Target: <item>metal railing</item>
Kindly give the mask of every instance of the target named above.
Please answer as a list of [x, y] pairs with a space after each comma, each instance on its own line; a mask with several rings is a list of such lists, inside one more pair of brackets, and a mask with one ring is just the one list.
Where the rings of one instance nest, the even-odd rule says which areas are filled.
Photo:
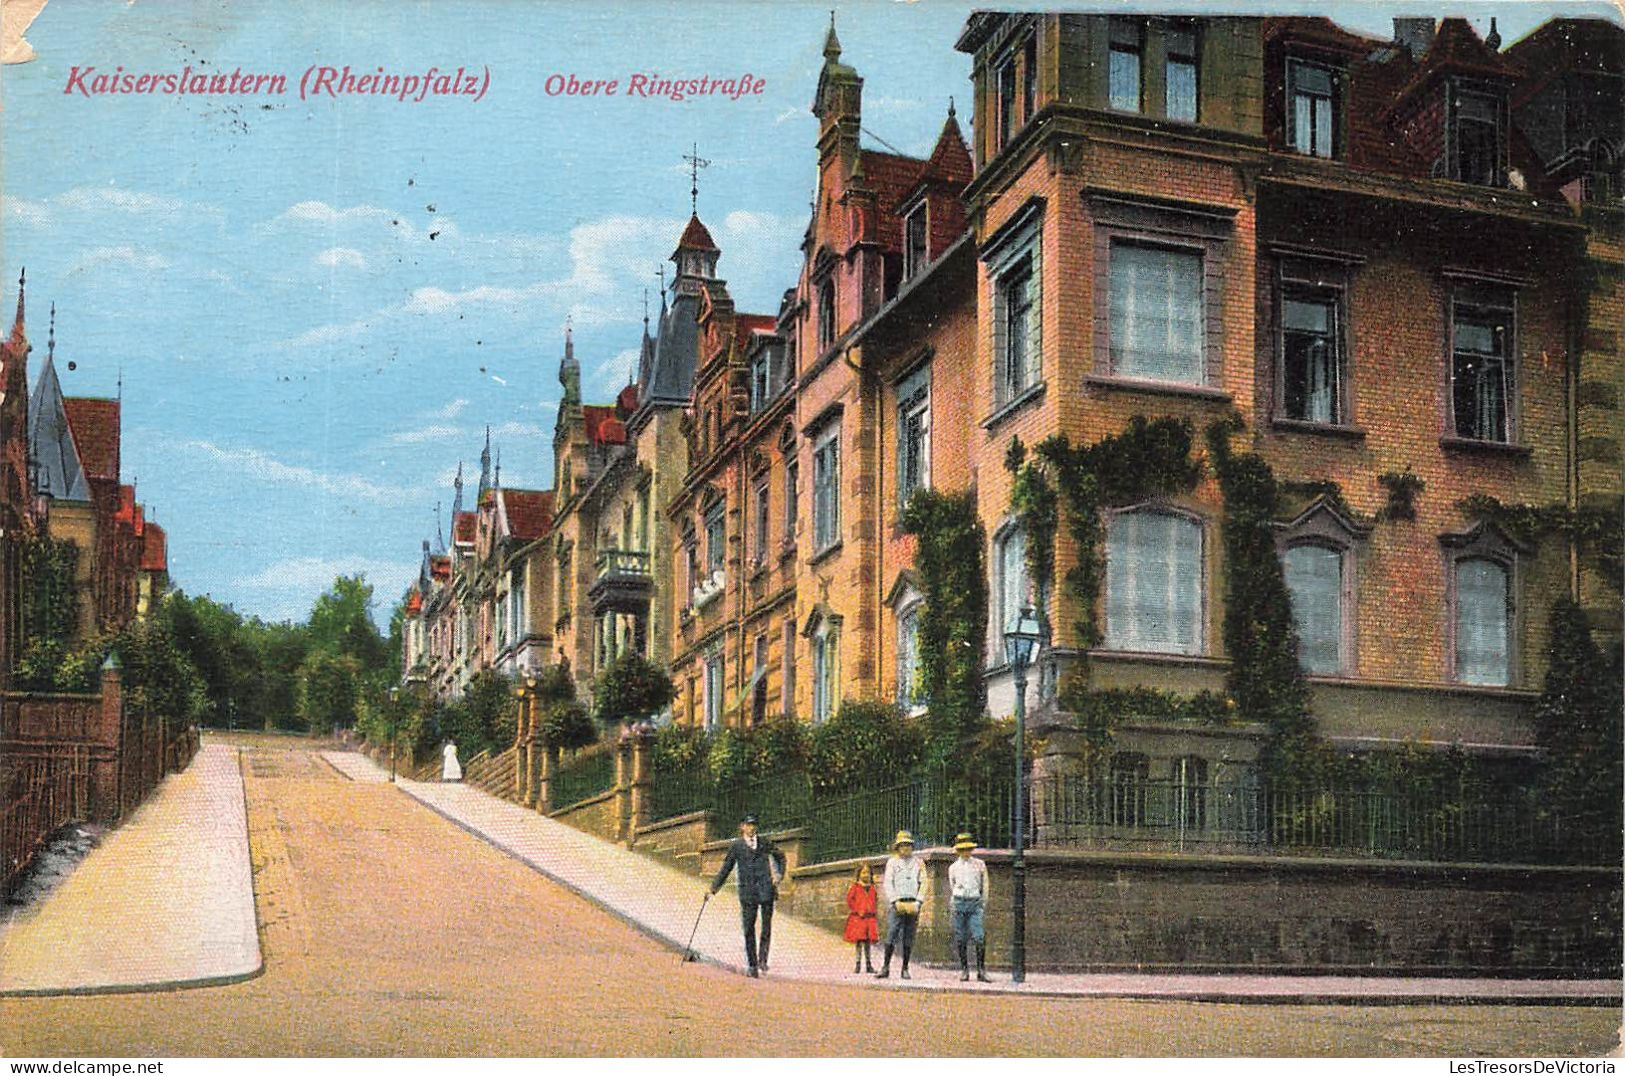
[[632, 550], [609, 549], [599, 552], [596, 562], [597, 573], [600, 578], [609, 575], [649, 576], [651, 572], [650, 563], [651, 556], [648, 552]]
[[548, 793], [550, 806], [556, 810], [597, 796], [614, 788], [616, 783], [616, 751], [613, 743], [602, 747], [585, 749], [572, 757], [564, 759], [551, 775]]
[[741, 819], [747, 814], [756, 816], [761, 831], [769, 832], [802, 827], [808, 823], [813, 807], [813, 792], [809, 776], [803, 771], [788, 771], [734, 786], [718, 788], [711, 807], [710, 829], [712, 837], [722, 837], [734, 834]]
[[1462, 862], [1603, 863], [1618, 861], [1619, 831], [1607, 821], [1524, 792], [1498, 796], [1434, 788], [1269, 788], [1255, 782], [1068, 776], [1036, 780], [1033, 787], [1033, 820], [1039, 847], [1238, 852], [1281, 855], [1318, 855]]
[[919, 847], [951, 844], [958, 833], [969, 832], [982, 847], [1011, 847], [1015, 781], [981, 784], [956, 782], [939, 773], [916, 777], [887, 787], [820, 800], [814, 805], [808, 820], [815, 861], [829, 861], [885, 852], [899, 830], [909, 830]]
[[651, 820], [656, 822], [699, 811], [712, 809], [716, 799], [716, 786], [707, 761], [703, 757], [690, 765], [657, 771], [650, 785]]
[[88, 756], [81, 750], [70, 754], [29, 761], [25, 767], [0, 773], [0, 892], [6, 892], [27, 868], [38, 850], [55, 830], [68, 822], [88, 817], [89, 781]]

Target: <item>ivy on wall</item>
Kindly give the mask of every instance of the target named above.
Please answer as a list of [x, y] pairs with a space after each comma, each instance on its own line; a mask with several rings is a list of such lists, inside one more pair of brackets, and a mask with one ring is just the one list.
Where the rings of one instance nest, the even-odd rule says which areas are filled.
[[24, 645], [16, 670], [17, 683], [26, 690], [88, 690], [92, 686], [99, 655], [93, 660], [74, 649], [79, 623], [79, 590], [77, 573], [80, 551], [76, 543], [35, 535], [21, 541], [21, 571], [24, 600]]
[[1487, 494], [1475, 494], [1458, 502], [1458, 507], [1466, 513], [1493, 522], [1509, 536], [1523, 544], [1534, 544], [1542, 534], [1555, 534], [1575, 544], [1582, 556], [1593, 557], [1607, 582], [1616, 592], [1625, 586], [1625, 534], [1619, 524], [1622, 505], [1618, 499], [1607, 505], [1587, 505], [1572, 509], [1563, 504], [1537, 506], [1530, 504], [1506, 504]]
[[1327, 756], [1310, 714], [1308, 689], [1300, 665], [1293, 613], [1273, 530], [1282, 492], [1268, 463], [1256, 453], [1234, 451], [1230, 438], [1246, 429], [1241, 416], [1234, 414], [1206, 427], [1209, 454], [1224, 500], [1224, 517], [1221, 532], [1225, 561], [1225, 611], [1222, 631], [1231, 663], [1225, 684], [1241, 715], [1267, 726], [1262, 761], [1266, 775], [1279, 783], [1308, 778], [1322, 768]]
[[928, 702], [926, 758], [944, 764], [958, 756], [961, 746], [976, 734], [986, 722], [986, 692], [983, 661], [988, 619], [988, 594], [984, 550], [987, 535], [979, 517], [974, 492], [949, 493], [924, 488], [911, 495], [900, 520], [905, 532], [917, 538], [916, 568], [924, 601], [919, 622], [918, 650], [922, 682]]

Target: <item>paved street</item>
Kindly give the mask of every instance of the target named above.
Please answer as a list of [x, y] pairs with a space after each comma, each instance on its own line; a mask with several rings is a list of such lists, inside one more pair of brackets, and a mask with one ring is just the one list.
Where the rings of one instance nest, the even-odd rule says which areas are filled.
[[912, 1052], [992, 1054], [1275, 1054], [1588, 1055], [1612, 1050], [1621, 1018], [1618, 1009], [1552, 1007], [1282, 1006], [1006, 997], [852, 989], [840, 984], [747, 979], [707, 965], [682, 965], [676, 954], [384, 784], [346, 780], [306, 744], [279, 738], [237, 737], [247, 748], [244, 776], [265, 974], [244, 983], [171, 992], [83, 997], [0, 999], [0, 1050], [10, 1056], [78, 1054], [171, 1055], [855, 1054], [888, 1051], [907, 1041]]

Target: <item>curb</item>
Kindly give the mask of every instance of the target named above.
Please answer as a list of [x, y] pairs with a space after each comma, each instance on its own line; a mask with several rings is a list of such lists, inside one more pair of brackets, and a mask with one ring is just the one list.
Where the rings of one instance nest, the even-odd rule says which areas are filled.
[[[867, 976], [847, 984], [837, 979], [806, 979], [787, 974], [766, 977], [787, 982], [814, 982], [826, 985], [921, 993], [1079, 1000], [1124, 1000], [1181, 1003], [1318, 1006], [1425, 1006], [1620, 1007], [1623, 999], [1619, 994], [1554, 995], [1520, 994], [1497, 996], [1428, 992], [1367, 995], [1307, 991], [1284, 993], [1202, 991], [1185, 992], [1158, 992], [1134, 988], [1080, 991], [1030, 985], [989, 989], [956, 982], [909, 985], [899, 982], [881, 983]], [[413, 801], [505, 855], [582, 898], [645, 935], [680, 953], [684, 951], [684, 943], [608, 904], [591, 893], [557, 876], [397, 782], [396, 788]], [[696, 961], [745, 978], [745, 968], [696, 952]]]

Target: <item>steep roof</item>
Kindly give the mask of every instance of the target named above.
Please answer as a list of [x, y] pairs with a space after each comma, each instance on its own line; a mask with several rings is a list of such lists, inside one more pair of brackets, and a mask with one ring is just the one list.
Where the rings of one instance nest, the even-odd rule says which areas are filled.
[[923, 178], [961, 186], [968, 185], [974, 176], [974, 166], [954, 110], [950, 109], [948, 116], [924, 171]]
[[64, 400], [52, 357], [48, 354], [29, 404], [29, 452], [38, 465], [38, 489], [55, 497], [88, 502], [90, 494], [84, 470], [65, 411]]
[[588, 438], [591, 443], [598, 445], [624, 444], [626, 440], [626, 428], [613, 405], [595, 405], [590, 404], [581, 406]]
[[423, 602], [422, 596], [417, 587], [413, 587], [408, 592], [405, 603], [404, 614], [407, 617], [417, 616], [421, 613]]
[[460, 511], [454, 515], [453, 543], [473, 543], [475, 536], [478, 517], [476, 513], [472, 512]]
[[144, 527], [140, 565], [141, 571], [156, 572], [167, 572], [167, 535], [162, 527], [154, 522], [149, 522]]
[[554, 494], [551, 490], [543, 491], [504, 489], [502, 494], [511, 534], [515, 539], [528, 540], [540, 537], [551, 527]]
[[748, 346], [753, 333], [775, 333], [778, 322], [776, 316], [755, 314], [738, 314], [735, 319], [735, 332], [737, 345], [742, 348]]
[[696, 215], [692, 215], [678, 242], [678, 249], [687, 249], [713, 251], [719, 251], [708, 230]]
[[69, 397], [64, 399], [65, 414], [86, 473], [93, 478], [115, 479], [119, 478], [121, 413], [120, 401], [102, 398]]
[[697, 320], [698, 295], [680, 293], [674, 296], [669, 307], [663, 307], [650, 353], [649, 374], [640, 378], [643, 404], [685, 405], [692, 395], [699, 336]]
[[919, 159], [863, 149], [860, 156], [863, 175], [862, 183], [875, 193], [876, 203], [882, 212], [878, 214], [879, 240], [885, 249], [894, 253], [900, 251], [902, 246], [902, 224], [894, 210], [918, 184], [926, 170], [927, 162]]

